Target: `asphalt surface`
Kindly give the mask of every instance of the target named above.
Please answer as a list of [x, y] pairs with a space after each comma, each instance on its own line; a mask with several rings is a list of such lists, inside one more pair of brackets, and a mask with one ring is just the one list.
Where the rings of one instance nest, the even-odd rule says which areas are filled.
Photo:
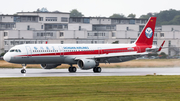
[[25, 74], [21, 74], [21, 69], [0, 69], [0, 78], [7, 77], [57, 77], [74, 76], [133, 76], [154, 75], [155, 72], [157, 76], [158, 75], [180, 75], [180, 67], [171, 67], [167, 68], [102, 68], [102, 72], [100, 73], [94, 73], [92, 69], [90, 70], [83, 70], [77, 69], [77, 72], [75, 73], [70, 73], [69, 74], [68, 69], [53, 69], [49, 70], [41, 69], [26, 69], [26, 73]]

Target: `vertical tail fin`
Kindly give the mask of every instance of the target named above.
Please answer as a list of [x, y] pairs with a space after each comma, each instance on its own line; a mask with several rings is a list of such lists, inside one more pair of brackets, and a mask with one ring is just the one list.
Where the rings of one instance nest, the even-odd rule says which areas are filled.
[[152, 45], [153, 41], [155, 27], [156, 21], [156, 17], [153, 17], [149, 18], [149, 19], [147, 23], [142, 31], [140, 35], [136, 41], [135, 44], [138, 45]]

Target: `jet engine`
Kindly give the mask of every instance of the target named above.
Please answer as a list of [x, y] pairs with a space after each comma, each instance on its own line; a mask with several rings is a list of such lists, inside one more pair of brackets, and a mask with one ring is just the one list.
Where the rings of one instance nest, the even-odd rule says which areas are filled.
[[86, 70], [94, 68], [94, 67], [99, 65], [95, 60], [91, 59], [81, 59], [83, 60], [79, 60], [77, 63], [78, 67], [84, 70]]
[[51, 69], [55, 68], [60, 65], [62, 64], [41, 64], [40, 66], [44, 69]]

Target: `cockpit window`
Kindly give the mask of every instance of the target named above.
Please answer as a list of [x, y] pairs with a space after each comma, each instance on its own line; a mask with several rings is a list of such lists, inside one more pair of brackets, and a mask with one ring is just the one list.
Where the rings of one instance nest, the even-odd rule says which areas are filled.
[[14, 52], [14, 50], [10, 50], [10, 52]]
[[19, 49], [14, 49], [10, 50], [10, 52], [21, 52], [21, 50]]

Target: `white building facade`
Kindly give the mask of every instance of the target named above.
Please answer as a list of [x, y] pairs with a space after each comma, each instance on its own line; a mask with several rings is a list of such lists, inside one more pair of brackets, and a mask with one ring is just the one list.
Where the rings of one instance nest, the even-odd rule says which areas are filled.
[[[0, 15], [0, 53], [6, 52], [12, 47], [16, 45], [23, 44], [45, 44], [46, 42], [50, 43], [64, 44], [68, 43], [69, 44], [73, 43], [80, 44], [80, 43], [85, 44], [96, 44], [100, 43], [107, 44], [112, 44], [113, 42], [126, 43], [133, 43], [137, 38], [144, 27], [148, 19], [124, 18], [115, 18], [93, 17], [70, 17], [70, 13], [56, 12], [19, 12], [15, 15]], [[154, 40], [153, 44], [160, 46], [163, 41], [166, 40], [165, 47], [171, 47], [163, 50], [162, 51], [170, 55], [179, 55], [179, 47], [180, 31], [180, 26], [170, 25], [168, 26], [163, 26], [157, 29], [154, 36]]]

